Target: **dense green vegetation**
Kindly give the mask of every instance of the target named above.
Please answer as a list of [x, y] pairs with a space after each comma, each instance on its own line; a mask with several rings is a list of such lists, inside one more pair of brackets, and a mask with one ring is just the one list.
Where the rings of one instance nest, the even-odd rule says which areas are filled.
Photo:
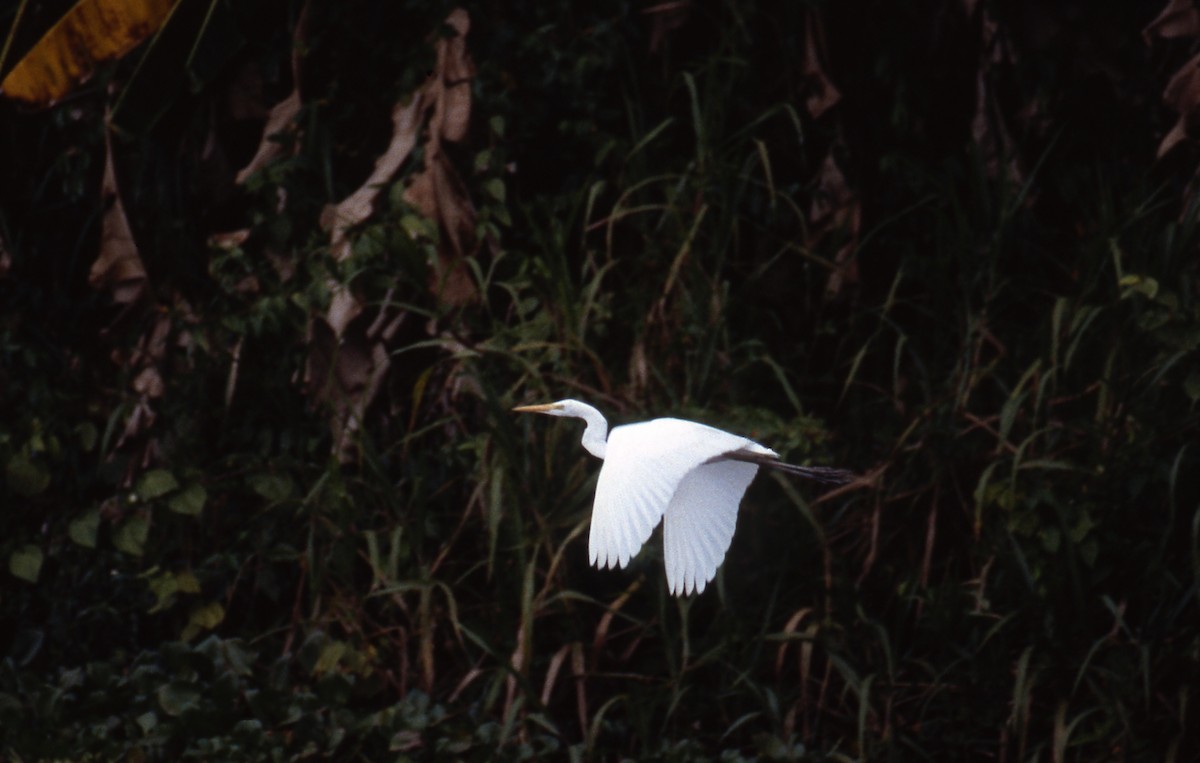
[[[1196, 753], [1200, 675], [1200, 310], [1195, 149], [1188, 139], [1155, 158], [1176, 117], [1160, 96], [1194, 40], [1141, 38], [1158, 7], [1026, 2], [468, 3], [471, 111], [465, 135], [434, 141], [443, 111], [418, 111], [426, 127], [339, 251], [321, 215], [362, 186], [393, 139], [393, 111], [448, 65], [448, 3], [183, 3], [162, 38], [109, 65], [60, 103], [41, 112], [0, 104], [0, 575], [0, 760], [600, 759], [677, 760], [1186, 760]], [[586, 535], [597, 464], [581, 450], [573, 423], [509, 415], [510, 406], [574, 396], [593, 402], [619, 423], [673, 412], [751, 435], [795, 461], [850, 466], [864, 478], [838, 491], [762, 475], [748, 493], [726, 564], [705, 594], [680, 601], [667, 594], [657, 536], [626, 571], [595, 571], [586, 564]], [[145, 275], [135, 300], [104, 279], [88, 284], [115, 198], [102, 193], [106, 146]], [[302, 104], [275, 157], [236, 182], [258, 147], [267, 110], [292, 92], [295, 48]], [[0, 69], [1, 77], [63, 8], [41, 8], [24, 20]], [[448, 195], [425, 197], [411, 189], [437, 156], [451, 166]]]

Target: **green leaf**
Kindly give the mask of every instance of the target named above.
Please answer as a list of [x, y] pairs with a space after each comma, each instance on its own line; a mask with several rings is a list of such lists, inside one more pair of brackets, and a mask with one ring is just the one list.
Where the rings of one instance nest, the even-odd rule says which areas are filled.
[[135, 492], [141, 498], [147, 500], [157, 498], [173, 491], [179, 487], [177, 480], [169, 471], [162, 469], [155, 469], [144, 474], [139, 480]]
[[1119, 280], [1118, 285], [1129, 290], [1123, 296], [1136, 292], [1140, 293], [1151, 299], [1157, 295], [1159, 286], [1157, 280], [1148, 276], [1143, 276], [1136, 274], [1127, 274]]
[[30, 460], [26, 455], [15, 455], [6, 465], [5, 474], [7, 485], [13, 492], [25, 497], [31, 497], [42, 492], [50, 485], [50, 474], [48, 469], [44, 464]]
[[250, 477], [248, 481], [251, 488], [254, 492], [272, 502], [280, 502], [291, 496], [293, 488], [293, 483], [289, 476], [282, 474], [259, 473]]
[[175, 575], [175, 579], [178, 591], [182, 593], [200, 593], [201, 590], [199, 582], [193, 573], [186, 570]]
[[188, 641], [205, 631], [211, 630], [218, 626], [224, 619], [225, 611], [222, 605], [216, 602], [212, 602], [192, 611], [188, 622], [181, 635], [181, 640]]
[[97, 543], [98, 530], [100, 522], [100, 513], [98, 509], [91, 509], [69, 523], [68, 528], [68, 534], [71, 540], [81, 546], [88, 548], [95, 548]]
[[504, 203], [506, 198], [506, 190], [504, 182], [498, 178], [492, 178], [484, 184], [485, 191], [497, 201]]
[[313, 673], [318, 675], [336, 669], [343, 656], [347, 653], [348, 645], [340, 641], [331, 641], [322, 648], [320, 655], [313, 669]]
[[10, 572], [17, 577], [31, 583], [37, 583], [44, 557], [42, 550], [37, 546], [30, 544], [26, 544], [12, 553], [9, 562]]
[[169, 498], [167, 504], [170, 510], [177, 513], [192, 516], [197, 516], [201, 514], [207, 498], [207, 493], [204, 487], [196, 483], [190, 483], [180, 492]]
[[75, 433], [78, 438], [80, 446], [84, 452], [90, 452], [95, 448], [99, 435], [97, 427], [92, 422], [83, 422], [75, 427]]
[[148, 711], [136, 717], [135, 721], [145, 734], [147, 734], [154, 729], [157, 724], [157, 715], [152, 711]]
[[188, 686], [174, 682], [162, 686], [158, 689], [157, 696], [160, 705], [167, 714], [176, 717], [197, 706], [200, 698], [199, 692]]
[[144, 554], [145, 544], [148, 537], [149, 525], [147, 518], [140, 516], [133, 516], [121, 523], [113, 533], [113, 544], [118, 550], [133, 556], [140, 556]]

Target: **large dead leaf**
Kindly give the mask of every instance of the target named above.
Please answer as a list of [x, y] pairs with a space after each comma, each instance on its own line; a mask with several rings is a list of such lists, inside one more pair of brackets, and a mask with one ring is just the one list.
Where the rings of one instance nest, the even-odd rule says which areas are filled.
[[1157, 155], [1161, 158], [1180, 142], [1187, 138], [1194, 138], [1200, 131], [1200, 53], [1192, 58], [1177, 71], [1168, 84], [1163, 95], [1164, 102], [1180, 114], [1178, 120], [1160, 144]]
[[[286, 98], [275, 105], [269, 112], [257, 150], [248, 164], [237, 173], [235, 181], [239, 185], [244, 184], [248, 177], [284, 154], [285, 144], [281, 138], [297, 131], [296, 119], [300, 112], [303, 102], [301, 94], [301, 53], [306, 47], [308, 7], [307, 1], [301, 10], [293, 35], [293, 50], [291, 62], [293, 90]], [[244, 79], [239, 79], [235, 93], [231, 93], [231, 107], [235, 104], [240, 111], [250, 111], [254, 106], [235, 102], [233, 95], [244, 96], [243, 88], [246, 83]]]
[[1152, 38], [1157, 37], [1165, 39], [1171, 39], [1183, 37], [1194, 37], [1200, 34], [1200, 10], [1196, 5], [1195, 0], [1171, 0], [1159, 15], [1143, 29], [1143, 37], [1147, 45], [1152, 43]]
[[[393, 133], [388, 145], [377, 159], [369, 177], [354, 193], [323, 211], [321, 225], [330, 235], [330, 255], [340, 262], [351, 255], [350, 231], [373, 216], [377, 199], [392, 182], [425, 133], [424, 164], [405, 190], [405, 199], [441, 229], [440, 271], [432, 287], [444, 302], [460, 306], [476, 296], [462, 259], [474, 253], [475, 211], [458, 176], [441, 147], [443, 141], [457, 142], [466, 136], [470, 114], [470, 82], [475, 70], [466, 48], [465, 36], [470, 27], [467, 12], [456, 8], [445, 21], [455, 34], [437, 40], [437, 62], [434, 70], [416, 92], [392, 108]], [[384, 307], [365, 330], [358, 320], [365, 310], [360, 300], [345, 284], [331, 283], [331, 304], [324, 316], [314, 318], [310, 333], [310, 359], [305, 373], [310, 393], [331, 407], [336, 453], [343, 460], [350, 459], [353, 438], [391, 363], [385, 344], [405, 316]]]
[[36, 107], [46, 107], [61, 99], [80, 83], [86, 80], [100, 63], [122, 57], [161, 27], [172, 10], [173, 0], [80, 0], [55, 24], [13, 68], [0, 85], [0, 90], [8, 97]]
[[814, 246], [827, 235], [836, 232], [843, 232], [848, 238], [839, 248], [835, 258], [835, 267], [826, 284], [826, 292], [831, 295], [837, 295], [845, 285], [858, 283], [857, 261], [854, 257], [858, 245], [861, 225], [861, 204], [857, 196], [849, 187], [844, 176], [831, 151], [823, 162], [809, 216], [812, 225], [809, 246]]
[[93, 288], [110, 290], [114, 302], [127, 305], [137, 300], [145, 293], [147, 286], [147, 274], [139, 253], [126, 215], [118, 188], [112, 150], [111, 131], [106, 129], [105, 142], [105, 168], [101, 189], [101, 198], [104, 208], [99, 255], [93, 264], [89, 276], [89, 283]]
[[131, 388], [137, 399], [125, 422], [125, 426], [115, 448], [121, 449], [135, 442], [140, 443], [141, 457], [131, 462], [131, 472], [126, 476], [129, 480], [139, 468], [144, 468], [154, 461], [157, 455], [157, 443], [148, 435], [157, 418], [153, 403], [164, 395], [165, 387], [161, 370], [165, 360], [172, 323], [169, 314], [160, 311], [133, 350], [127, 354], [115, 350], [112, 356], [113, 361], [133, 374]]
[[818, 118], [840, 101], [840, 93], [826, 74], [821, 62], [824, 55], [824, 34], [822, 25], [816, 11], [811, 11], [808, 16], [803, 69], [807, 93], [805, 101], [807, 110], [813, 118]]
[[1024, 184], [1024, 174], [1006, 118], [996, 99], [993, 84], [993, 73], [1000, 68], [1012, 65], [1016, 57], [1007, 39], [985, 8], [980, 26], [981, 42], [981, 58], [976, 74], [976, 107], [971, 126], [973, 141], [982, 153], [989, 177], [996, 178], [1002, 175], [1015, 187]]
[[458, 34], [438, 41], [438, 68], [425, 84], [426, 94], [433, 106], [423, 169], [414, 176], [405, 194], [405, 199], [429, 219], [437, 223], [442, 234], [438, 268], [429, 287], [445, 305], [460, 306], [473, 301], [477, 295], [464, 262], [465, 258], [474, 255], [476, 247], [474, 237], [476, 212], [456, 171], [442, 150], [442, 139], [454, 142], [465, 136], [470, 114], [470, 80], [474, 75], [474, 65], [465, 47], [465, 37], [469, 30], [469, 17], [463, 9], [455, 9], [445, 21]]
[[692, 0], [671, 0], [643, 9], [642, 13], [651, 17], [652, 23], [649, 45], [649, 50], [652, 54], [658, 51], [663, 41], [687, 22], [692, 10]]

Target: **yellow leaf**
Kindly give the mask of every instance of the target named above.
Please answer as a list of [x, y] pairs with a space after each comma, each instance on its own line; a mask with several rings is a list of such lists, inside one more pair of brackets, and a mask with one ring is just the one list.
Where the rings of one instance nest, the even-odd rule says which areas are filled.
[[212, 602], [195, 609], [191, 612], [188, 623], [182, 631], [180, 638], [185, 641], [189, 641], [197, 635], [215, 628], [224, 620], [225, 611], [222, 605], [216, 602]]
[[79, 0], [34, 46], [24, 58], [16, 64], [0, 85], [0, 89], [7, 97], [38, 107], [49, 106], [69, 93], [75, 86], [89, 77], [97, 64], [123, 56], [159, 29], [171, 10], [174, 0]]

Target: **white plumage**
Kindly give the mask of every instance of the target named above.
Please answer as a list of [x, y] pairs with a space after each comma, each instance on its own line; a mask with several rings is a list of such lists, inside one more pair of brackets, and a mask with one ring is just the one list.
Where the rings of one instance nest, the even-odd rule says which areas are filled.
[[693, 421], [664, 418], [614, 428], [608, 435], [606, 419], [592, 406], [570, 399], [548, 404], [517, 407], [515, 411], [581, 418], [588, 422], [581, 442], [590, 453], [604, 460], [597, 485], [589, 539], [590, 563], [599, 568], [624, 567], [646, 542], [659, 522], [663, 521], [664, 559], [669, 590], [676, 595], [702, 592], [722, 562], [733, 538], [740, 501], [761, 464], [832, 484], [848, 481], [851, 475], [842, 470], [780, 463], [778, 453], [745, 438]]

